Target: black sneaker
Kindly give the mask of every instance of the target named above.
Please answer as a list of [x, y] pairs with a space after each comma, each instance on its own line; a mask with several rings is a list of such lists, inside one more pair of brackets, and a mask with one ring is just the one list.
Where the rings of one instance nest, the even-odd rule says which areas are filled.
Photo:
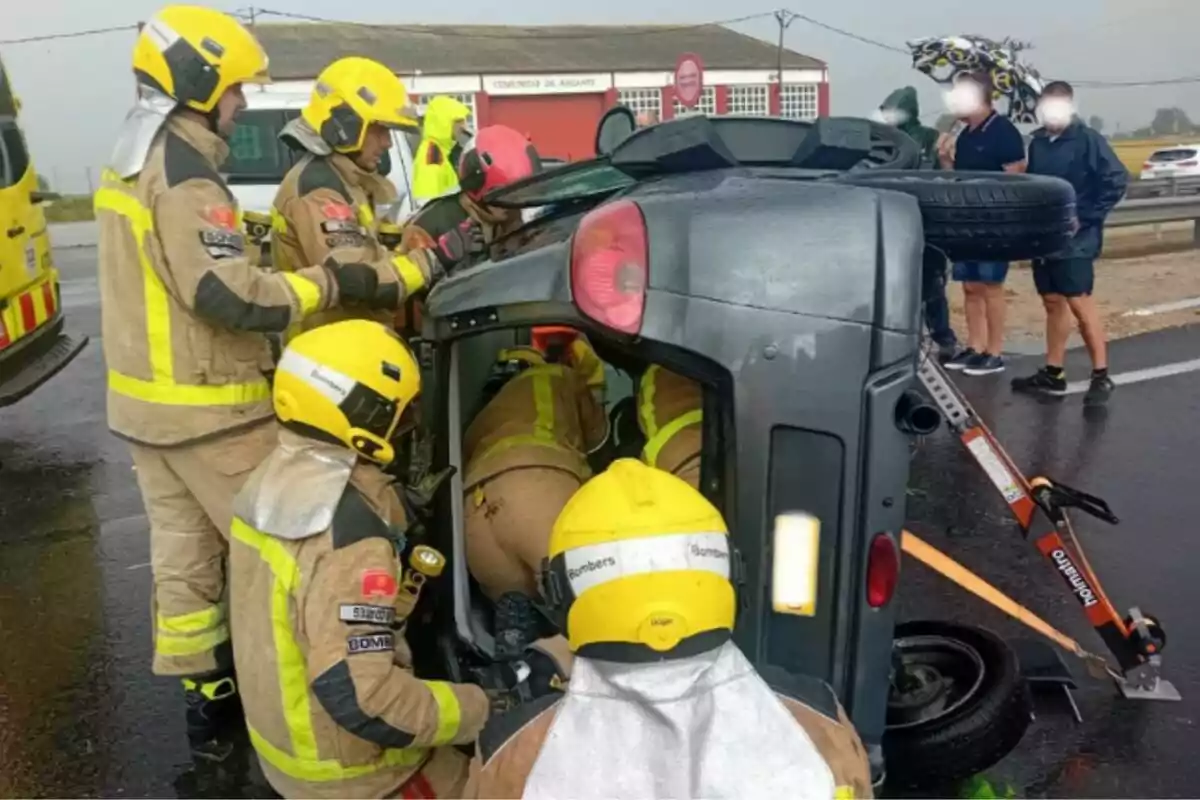
[[1114, 382], [1106, 375], [1102, 376], [1093, 376], [1091, 380], [1089, 388], [1084, 397], [1083, 403], [1087, 407], [1096, 407], [1106, 405], [1115, 386]]
[[963, 369], [964, 374], [970, 376], [982, 376], [1002, 372], [1005, 368], [1005, 363], [1002, 357], [985, 353], [978, 355], [967, 364]]
[[1057, 395], [1066, 394], [1067, 384], [1061, 371], [1057, 377], [1044, 367], [1032, 375], [1023, 377], [1014, 378], [1011, 382], [1012, 389], [1017, 392]]
[[977, 358], [980, 354], [972, 348], [967, 347], [951, 358], [944, 363], [945, 368], [951, 370], [962, 370], [973, 360]]

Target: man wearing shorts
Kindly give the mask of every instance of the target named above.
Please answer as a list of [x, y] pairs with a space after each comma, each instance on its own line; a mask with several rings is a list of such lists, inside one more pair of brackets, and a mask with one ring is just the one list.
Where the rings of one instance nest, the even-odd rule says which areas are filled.
[[[1023, 139], [1013, 123], [993, 108], [991, 79], [986, 73], [964, 73], [957, 78], [954, 88], [947, 94], [947, 107], [965, 126], [955, 140], [947, 135], [939, 143], [939, 158], [942, 168], [960, 171], [1025, 172], [1025, 151]], [[985, 375], [1003, 371], [1005, 367], [1001, 354], [1006, 312], [1006, 300], [1003, 287], [1009, 264], [1001, 261], [968, 261], [953, 263], [952, 277], [963, 284], [965, 309], [968, 331], [968, 346], [945, 364], [948, 369], [962, 370], [965, 375]]]
[[1028, 172], [1057, 177], [1071, 182], [1076, 194], [1075, 238], [1058, 255], [1033, 261], [1034, 281], [1047, 313], [1047, 365], [1033, 375], [1014, 379], [1012, 385], [1015, 391], [1061, 395], [1067, 390], [1064, 362], [1072, 315], [1076, 321], [1093, 365], [1089, 389], [1084, 398], [1085, 406], [1105, 405], [1114, 387], [1108, 375], [1106, 345], [1102, 319], [1093, 297], [1094, 262], [1101, 252], [1105, 218], [1124, 195], [1128, 180], [1127, 172], [1105, 139], [1075, 116], [1073, 89], [1067, 82], [1057, 81], [1046, 86], [1037, 110], [1043, 127], [1034, 133], [1029, 149]]

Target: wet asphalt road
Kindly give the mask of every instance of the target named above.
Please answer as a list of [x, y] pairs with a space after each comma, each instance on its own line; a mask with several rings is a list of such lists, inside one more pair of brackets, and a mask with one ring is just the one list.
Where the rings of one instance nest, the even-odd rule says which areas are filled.
[[[267, 791], [251, 758], [235, 759], [218, 770], [193, 767], [184, 743], [177, 683], [150, 677], [148, 528], [126, 448], [106, 431], [93, 248], [57, 251], [69, 328], [93, 336], [92, 343], [69, 368], [24, 402], [0, 411], [0, 796], [262, 797]], [[1134, 703], [1074, 665], [1084, 723], [1076, 724], [1062, 702], [1039, 700], [1037, 720], [1016, 752], [987, 774], [1025, 796], [1194, 797], [1200, 782], [1200, 760], [1194, 756], [1200, 718], [1200, 616], [1193, 611], [1200, 594], [1193, 571], [1200, 563], [1195, 541], [1197, 452], [1200, 447], [1200, 372], [1121, 387], [1104, 419], [1084, 418], [1078, 395], [1055, 405], [1012, 396], [1007, 379], [1036, 360], [1011, 363], [1008, 376], [963, 380], [972, 400], [1022, 466], [1107, 498], [1123, 523], [1114, 529], [1084, 517], [1076, 522], [1109, 595], [1122, 610], [1136, 603], [1160, 617], [1170, 637], [1165, 670], [1185, 697], [1181, 704]], [[924, 441], [915, 459], [909, 526], [1092, 649], [1102, 647], [1052, 567], [1018, 537], [1001, 500], [955, 441], [941, 433]], [[1024, 630], [917, 564], [907, 562], [901, 597], [903, 618], [945, 618], [989, 626], [1007, 636], [1027, 636]], [[1200, 326], [1118, 342], [1112, 349], [1113, 371], [1120, 372], [1200, 357]], [[1068, 367], [1075, 380], [1087, 375], [1080, 353]]]

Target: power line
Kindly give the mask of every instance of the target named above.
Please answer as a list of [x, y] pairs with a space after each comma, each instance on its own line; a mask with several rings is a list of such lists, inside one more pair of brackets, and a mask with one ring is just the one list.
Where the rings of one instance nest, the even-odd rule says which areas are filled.
[[123, 31], [136, 30], [138, 26], [134, 24], [115, 26], [78, 31], [0, 40], [0, 45], [23, 44], [54, 40], [77, 38]]

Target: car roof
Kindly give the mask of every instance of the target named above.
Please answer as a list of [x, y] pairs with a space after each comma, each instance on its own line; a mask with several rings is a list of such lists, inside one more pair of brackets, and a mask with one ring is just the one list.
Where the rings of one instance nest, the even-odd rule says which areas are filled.
[[1200, 143], [1179, 143], [1172, 145], [1161, 147], [1153, 151], [1153, 153], [1167, 152], [1169, 151], [1181, 149], [1200, 149]]

